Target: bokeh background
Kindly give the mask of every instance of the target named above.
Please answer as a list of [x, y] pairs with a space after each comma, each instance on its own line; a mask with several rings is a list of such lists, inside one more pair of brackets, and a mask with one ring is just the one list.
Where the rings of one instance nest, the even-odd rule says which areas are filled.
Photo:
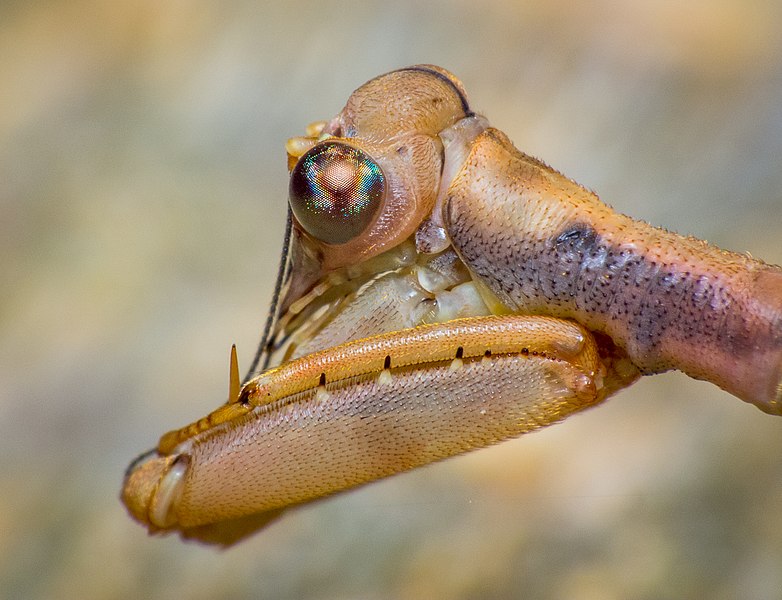
[[226, 397], [229, 344], [236, 342], [244, 367], [255, 350], [275, 274], [286, 202], [285, 140], [311, 121], [335, 115], [353, 89], [376, 74], [423, 61], [443, 65], [462, 78], [475, 107], [525, 149], [591, 188], [622, 212], [782, 264], [782, 4], [769, 0], [506, 1], [223, 2], [211, 1], [4, 1], [0, 6], [0, 596], [10, 598], [600, 598], [782, 598], [782, 422], [707, 385], [673, 373], [645, 380], [605, 405], [543, 432], [399, 477], [292, 512], [259, 535], [225, 553], [172, 538], [151, 538], [128, 517], [117, 499], [125, 465], [165, 431], [200, 417]]

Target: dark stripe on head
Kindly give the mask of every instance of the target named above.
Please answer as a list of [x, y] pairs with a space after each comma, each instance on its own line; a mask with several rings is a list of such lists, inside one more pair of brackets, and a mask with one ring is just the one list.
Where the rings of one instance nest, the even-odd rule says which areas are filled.
[[439, 71], [423, 66], [414, 66], [401, 69], [397, 71], [417, 71], [430, 74], [449, 84], [450, 87], [455, 91], [459, 98], [466, 117], [474, 116], [475, 113], [471, 110], [467, 99], [460, 89], [459, 89], [449, 77]]

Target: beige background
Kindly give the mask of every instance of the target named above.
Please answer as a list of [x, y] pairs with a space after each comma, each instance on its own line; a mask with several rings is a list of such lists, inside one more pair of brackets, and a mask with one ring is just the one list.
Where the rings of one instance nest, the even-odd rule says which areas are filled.
[[228, 348], [236, 341], [243, 366], [254, 352], [276, 268], [286, 200], [284, 141], [311, 121], [335, 115], [353, 89], [372, 76], [419, 61], [441, 64], [462, 78], [474, 104], [519, 145], [589, 187], [622, 212], [782, 264], [782, 5], [760, 0], [542, 2], [286, 2], [273, 9], [254, 2], [87, 2], [2, 2], [0, 12], [0, 596], [11, 598], [395, 598], [780, 598], [782, 586], [782, 422], [709, 386], [673, 373], [644, 381], [600, 408], [546, 431], [294, 511], [255, 539], [224, 553], [171, 538], [150, 538], [128, 518], [117, 498], [124, 467], [164, 431], [201, 416], [221, 402], [226, 392]]

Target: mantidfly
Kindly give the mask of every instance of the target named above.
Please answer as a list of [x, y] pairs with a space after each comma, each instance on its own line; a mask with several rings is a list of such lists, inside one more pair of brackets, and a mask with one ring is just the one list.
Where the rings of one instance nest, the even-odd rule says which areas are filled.
[[640, 377], [673, 369], [712, 383], [771, 414], [782, 415], [782, 268], [665, 231], [614, 212], [593, 194], [540, 161], [516, 150], [507, 137], [470, 109], [461, 81], [442, 68], [424, 65], [401, 69], [373, 79], [356, 90], [336, 118], [314, 124], [287, 144], [290, 174], [288, 226], [277, 286], [260, 349], [242, 386], [233, 352], [228, 403], [191, 425], [164, 435], [156, 448], [136, 460], [126, 473], [122, 498], [131, 514], [152, 532], [180, 531], [184, 537], [228, 545], [254, 532], [290, 507], [544, 427], [604, 400]]

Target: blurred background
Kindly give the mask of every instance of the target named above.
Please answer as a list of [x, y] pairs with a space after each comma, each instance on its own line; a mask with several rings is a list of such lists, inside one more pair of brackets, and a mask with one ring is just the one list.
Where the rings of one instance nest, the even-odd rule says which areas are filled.
[[782, 419], [770, 417], [706, 384], [673, 373], [650, 378], [595, 409], [548, 430], [298, 509], [238, 547], [224, 552], [171, 538], [151, 538], [128, 517], [117, 498], [126, 464], [165, 432], [204, 415], [226, 399], [228, 350], [236, 342], [243, 370], [255, 352], [272, 287], [283, 230], [287, 185], [284, 142], [311, 121], [333, 116], [363, 81], [394, 68], [422, 62], [441, 64], [462, 79], [474, 106], [523, 148], [595, 191], [621, 212], [782, 264], [782, 5], [776, 1], [717, 0], [547, 1], [245, 2], [189, 1], [6, 1], [0, 4], [0, 572], [0, 596], [11, 598], [572, 598], [782, 598]]

